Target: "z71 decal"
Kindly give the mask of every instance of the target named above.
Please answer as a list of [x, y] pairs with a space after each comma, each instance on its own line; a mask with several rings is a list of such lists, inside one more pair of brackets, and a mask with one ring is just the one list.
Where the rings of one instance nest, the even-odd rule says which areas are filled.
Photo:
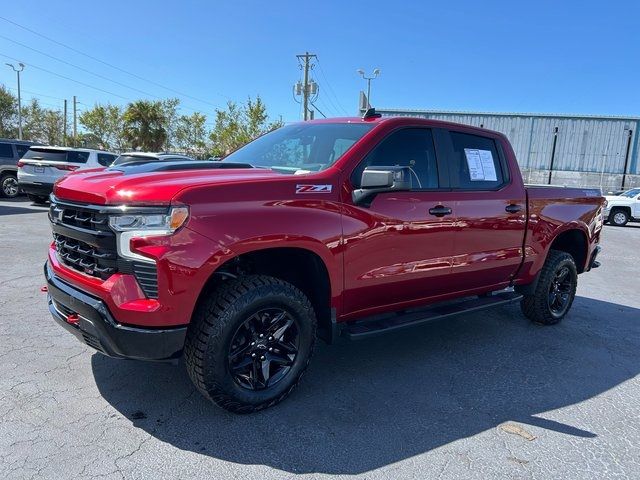
[[329, 185], [323, 185], [301, 184], [297, 184], [296, 187], [296, 194], [315, 193], [331, 193], [332, 189], [332, 185], [328, 184]]

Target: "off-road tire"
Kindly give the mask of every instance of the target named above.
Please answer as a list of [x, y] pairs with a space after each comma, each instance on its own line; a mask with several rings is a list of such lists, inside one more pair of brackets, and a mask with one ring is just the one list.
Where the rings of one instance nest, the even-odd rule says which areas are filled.
[[[306, 296], [298, 289], [285, 281], [265, 275], [249, 275], [241, 278], [226, 281], [206, 294], [197, 307], [187, 333], [184, 355], [188, 374], [198, 390], [208, 399], [223, 408], [235, 413], [252, 413], [277, 404], [289, 395], [299, 382], [308, 365], [314, 349], [317, 324], [314, 309]], [[229, 370], [228, 354], [233, 336], [239, 327], [252, 313], [273, 305], [285, 309], [296, 318], [299, 334], [299, 349], [289, 373], [274, 385], [262, 390], [248, 390], [237, 384]]]
[[48, 198], [45, 196], [30, 194], [26, 195], [30, 201], [36, 204], [37, 204], [41, 205], [46, 203]]
[[[550, 251], [540, 273], [537, 285], [533, 294], [524, 296], [521, 302], [521, 309], [525, 316], [535, 323], [543, 325], [551, 325], [556, 324], [562, 320], [569, 311], [574, 300], [577, 284], [577, 269], [573, 257], [569, 254], [565, 252], [554, 250]], [[554, 314], [549, 305], [549, 295], [556, 273], [560, 271], [564, 266], [568, 268], [571, 281], [571, 286], [567, 305], [563, 312], [559, 314]]]
[[[5, 173], [0, 176], [0, 197], [9, 198], [16, 198], [20, 194], [20, 190], [17, 185], [17, 176], [13, 173]], [[11, 181], [11, 185], [7, 184]]]
[[[621, 227], [626, 225], [629, 220], [629, 215], [626, 210], [618, 208], [619, 209], [613, 209], [610, 213], [608, 220], [610, 225], [617, 226]], [[616, 218], [624, 219], [620, 221], [616, 221]], [[620, 217], [616, 217], [617, 214]]]

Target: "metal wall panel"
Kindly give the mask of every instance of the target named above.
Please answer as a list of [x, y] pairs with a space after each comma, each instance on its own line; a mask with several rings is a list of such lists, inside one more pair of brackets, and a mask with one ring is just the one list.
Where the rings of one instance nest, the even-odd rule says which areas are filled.
[[573, 172], [623, 173], [628, 145], [629, 149], [628, 174], [640, 174], [640, 163], [638, 159], [637, 137], [640, 119], [633, 117], [603, 117], [521, 114], [502, 114], [435, 111], [409, 111], [376, 109], [385, 116], [412, 116], [465, 124], [502, 132], [508, 137], [513, 147], [522, 170], [546, 170], [550, 167], [555, 131], [557, 127], [557, 137], [553, 169]]

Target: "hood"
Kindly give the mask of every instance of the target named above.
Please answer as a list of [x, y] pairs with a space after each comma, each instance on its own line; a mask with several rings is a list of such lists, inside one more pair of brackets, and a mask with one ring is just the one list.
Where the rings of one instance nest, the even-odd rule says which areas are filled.
[[269, 179], [282, 178], [282, 174], [270, 170], [254, 168], [210, 168], [179, 170], [143, 171], [125, 168], [109, 168], [105, 169], [80, 170], [67, 175], [57, 182], [54, 187], [54, 195], [60, 199], [85, 203], [105, 205], [136, 204], [154, 205], [167, 204], [181, 191], [189, 187], [200, 185], [242, 183]]
[[608, 195], [604, 197], [607, 201], [608, 205], [614, 204], [617, 205], [630, 205], [634, 203], [634, 202], [633, 198], [626, 197], [622, 196], [610, 196]]

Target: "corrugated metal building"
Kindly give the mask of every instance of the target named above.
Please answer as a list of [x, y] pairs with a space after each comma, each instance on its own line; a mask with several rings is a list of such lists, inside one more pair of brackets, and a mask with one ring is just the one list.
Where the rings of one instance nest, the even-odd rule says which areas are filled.
[[640, 186], [640, 174], [638, 136], [640, 128], [640, 117], [629, 117], [512, 113], [486, 113], [443, 111], [385, 109], [375, 108], [384, 116], [413, 116], [467, 124], [501, 132], [508, 137], [513, 146], [526, 182], [602, 188], [603, 192]]

